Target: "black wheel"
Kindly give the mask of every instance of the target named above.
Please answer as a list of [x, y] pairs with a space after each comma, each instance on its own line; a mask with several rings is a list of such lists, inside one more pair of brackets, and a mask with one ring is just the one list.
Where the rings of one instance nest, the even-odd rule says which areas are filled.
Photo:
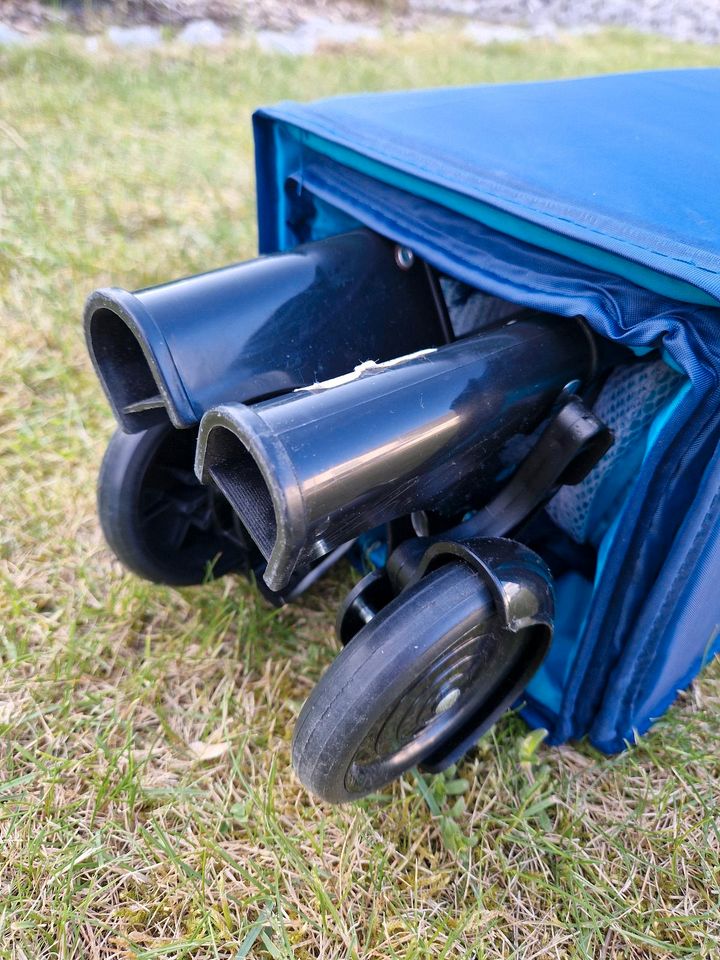
[[455, 740], [486, 703], [504, 703], [527, 658], [528, 630], [513, 634], [501, 626], [489, 593], [478, 575], [465, 563], [450, 563], [424, 577], [419, 583], [400, 594], [349, 641], [323, 676], [302, 708], [293, 739], [293, 766], [304, 786], [328, 802], [347, 802], [379, 789]]
[[148, 580], [177, 586], [201, 583], [209, 576], [216, 577], [248, 565], [248, 547], [230, 506], [220, 493], [198, 482], [193, 467], [197, 434], [195, 430], [176, 430], [168, 422], [132, 435], [116, 430], [106, 450], [98, 481], [98, 513], [105, 538], [118, 559], [131, 571]]

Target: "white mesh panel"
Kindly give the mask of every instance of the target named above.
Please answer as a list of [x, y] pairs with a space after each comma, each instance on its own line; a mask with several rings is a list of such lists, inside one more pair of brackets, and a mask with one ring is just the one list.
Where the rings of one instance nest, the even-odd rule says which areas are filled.
[[647, 435], [654, 419], [681, 387], [684, 377], [659, 360], [620, 366], [612, 372], [603, 387], [593, 408], [596, 415], [610, 427], [615, 437], [613, 446], [583, 482], [575, 486], [563, 486], [546, 508], [552, 519], [576, 541], [598, 543], [625, 497], [644, 456]]

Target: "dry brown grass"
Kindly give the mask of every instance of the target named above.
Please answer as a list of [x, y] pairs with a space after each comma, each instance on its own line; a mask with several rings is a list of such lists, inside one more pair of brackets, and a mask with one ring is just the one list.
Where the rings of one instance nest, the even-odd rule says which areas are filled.
[[716, 665], [637, 749], [616, 759], [600, 758], [589, 747], [529, 750], [522, 723], [510, 716], [451, 774], [427, 782], [411, 776], [381, 796], [338, 810], [313, 802], [289, 771], [289, 738], [301, 701], [332, 655], [332, 612], [351, 574], [343, 570], [298, 607], [274, 612], [234, 578], [197, 590], [174, 591], [145, 584], [122, 572], [102, 544], [94, 513], [94, 476], [111, 423], [85, 354], [78, 321], [84, 294], [103, 282], [133, 287], [252, 255], [255, 243], [249, 114], [256, 103], [354, 89], [552, 75], [659, 64], [719, 62], [717, 52], [612, 36], [586, 41], [476, 51], [451, 37], [401, 41], [368, 52], [298, 61], [272, 60], [247, 50], [88, 59], [63, 39], [47, 48], [0, 54], [0, 286], [3, 346], [0, 355], [0, 437], [3, 500], [0, 540], [0, 771], [0, 958], [348, 958], [587, 958], [717, 957], [720, 949], [718, 799], [720, 788], [720, 672]]

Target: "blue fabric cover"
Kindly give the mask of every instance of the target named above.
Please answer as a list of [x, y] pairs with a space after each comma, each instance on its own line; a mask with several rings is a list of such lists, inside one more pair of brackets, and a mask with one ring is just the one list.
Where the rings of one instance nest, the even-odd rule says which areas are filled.
[[527, 717], [548, 727], [555, 742], [587, 734], [599, 748], [614, 752], [648, 728], [719, 647], [720, 598], [713, 584], [720, 566], [720, 465], [715, 454], [720, 440], [720, 158], [717, 149], [720, 114], [720, 70], [693, 70], [592, 78], [579, 80], [344, 97], [308, 105], [284, 103], [255, 116], [260, 242], [263, 251], [289, 248], [301, 240], [331, 234], [359, 221], [413, 248], [437, 268], [494, 296], [561, 316], [584, 315], [597, 331], [641, 351], [655, 348], [687, 378], [685, 387], [656, 421], [641, 468], [612, 527], [603, 539], [595, 584], [573, 576], [559, 585], [558, 629], [549, 661], [528, 689]]

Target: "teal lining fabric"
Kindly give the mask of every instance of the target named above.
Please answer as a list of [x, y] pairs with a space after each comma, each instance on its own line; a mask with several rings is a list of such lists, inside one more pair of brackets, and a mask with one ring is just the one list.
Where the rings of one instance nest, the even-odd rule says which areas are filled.
[[598, 269], [616, 274], [638, 285], [665, 296], [691, 303], [717, 305], [715, 298], [694, 286], [603, 250], [554, 233], [549, 230], [471, 198], [389, 167], [353, 151], [296, 128], [287, 127], [288, 134], [318, 153], [335, 160], [350, 168], [417, 196], [435, 202], [496, 230]]

